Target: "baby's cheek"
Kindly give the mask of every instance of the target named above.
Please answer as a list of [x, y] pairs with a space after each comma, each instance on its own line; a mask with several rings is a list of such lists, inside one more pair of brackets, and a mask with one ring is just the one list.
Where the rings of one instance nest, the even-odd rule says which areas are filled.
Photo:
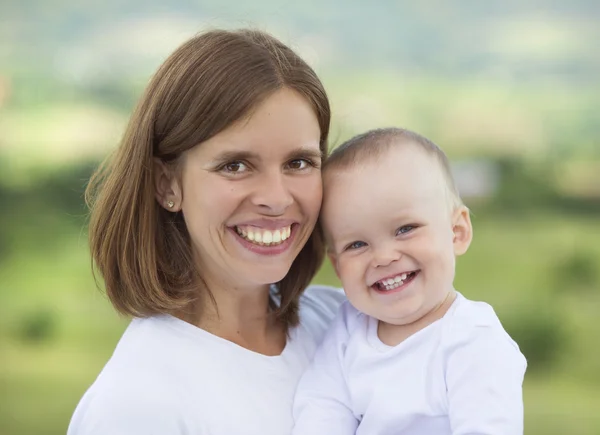
[[350, 285], [357, 280], [358, 273], [357, 268], [353, 265], [353, 261], [346, 259], [338, 261], [338, 268], [341, 280], [348, 285]]
[[440, 237], [433, 237], [414, 243], [411, 247], [411, 252], [414, 252], [418, 257], [426, 259], [433, 259], [447, 256], [449, 252], [453, 252], [453, 247], [452, 242]]
[[347, 264], [347, 261], [343, 260], [338, 260], [337, 267], [338, 265], [338, 272], [340, 276], [340, 279], [344, 281], [344, 280], [348, 279], [350, 272], [350, 270]]

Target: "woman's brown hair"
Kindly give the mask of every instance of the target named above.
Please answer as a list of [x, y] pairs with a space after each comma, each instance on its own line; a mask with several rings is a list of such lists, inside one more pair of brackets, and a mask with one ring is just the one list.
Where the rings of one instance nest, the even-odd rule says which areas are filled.
[[[270, 35], [256, 30], [223, 31], [215, 30], [196, 36], [179, 47], [160, 67], [143, 94], [130, 120], [119, 148], [100, 167], [91, 179], [86, 192], [86, 199], [91, 209], [89, 232], [90, 247], [94, 263], [104, 280], [107, 295], [117, 311], [123, 314], [140, 317], [161, 313], [178, 313], [190, 306], [199, 290], [210, 292], [202, 283], [202, 278], [193, 259], [190, 238], [181, 213], [167, 212], [155, 199], [154, 174], [154, 158], [160, 159], [168, 165], [174, 165], [184, 152], [202, 143], [246, 116], [262, 101], [279, 89], [290, 88], [306, 98], [313, 108], [320, 127], [320, 148], [325, 158], [330, 120], [330, 107], [324, 88], [313, 70], [292, 50]], [[278, 285], [281, 300], [275, 315], [289, 327], [298, 323], [298, 298], [323, 262], [324, 246], [322, 233], [317, 228], [293, 263], [289, 272]]]

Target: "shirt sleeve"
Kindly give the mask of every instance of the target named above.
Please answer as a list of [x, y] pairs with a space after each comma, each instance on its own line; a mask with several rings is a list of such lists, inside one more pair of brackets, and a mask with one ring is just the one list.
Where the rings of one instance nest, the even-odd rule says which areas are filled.
[[313, 361], [301, 379], [297, 389], [293, 409], [295, 423], [293, 435], [354, 435], [358, 426], [358, 422], [351, 409], [349, 392], [344, 376], [342, 363], [343, 353], [348, 337], [347, 317], [352, 314], [348, 308], [349, 303], [344, 303], [331, 328], [323, 340], [316, 353]]
[[189, 433], [182, 419], [173, 410], [168, 403], [158, 400], [151, 394], [147, 395], [141, 394], [111, 394], [107, 391], [102, 391], [95, 394], [87, 393], [75, 412], [68, 428], [67, 435], [160, 435], [168, 434], [175, 435], [188, 435]]
[[459, 342], [451, 349], [447, 362], [446, 381], [448, 393], [448, 410], [453, 435], [523, 435], [523, 408], [522, 385], [527, 364], [525, 358], [504, 330], [491, 326], [477, 326], [472, 329], [472, 333]]

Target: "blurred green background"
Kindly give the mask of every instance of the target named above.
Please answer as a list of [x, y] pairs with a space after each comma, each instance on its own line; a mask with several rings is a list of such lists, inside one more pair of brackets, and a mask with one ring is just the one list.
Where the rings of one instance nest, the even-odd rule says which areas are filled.
[[[459, 260], [456, 287], [466, 296], [491, 303], [530, 361], [525, 384], [526, 434], [600, 434], [600, 316], [600, 49], [600, 3], [594, 0], [549, 1], [381, 1], [371, 3], [345, 0], [225, 2], [216, 0], [130, 1], [20, 0], [0, 3], [0, 435], [63, 434], [77, 402], [107, 360], [128, 321], [115, 315], [92, 278], [86, 239], [86, 212], [81, 195], [92, 169], [117, 144], [134, 103], [158, 64], [185, 39], [206, 27], [251, 25], [272, 32], [298, 50], [316, 69], [327, 87], [333, 106], [332, 146], [365, 129], [380, 126], [402, 126], [421, 132], [444, 148], [452, 159], [460, 188], [473, 212], [475, 236], [471, 250]], [[337, 285], [329, 266], [325, 266], [315, 281]]]

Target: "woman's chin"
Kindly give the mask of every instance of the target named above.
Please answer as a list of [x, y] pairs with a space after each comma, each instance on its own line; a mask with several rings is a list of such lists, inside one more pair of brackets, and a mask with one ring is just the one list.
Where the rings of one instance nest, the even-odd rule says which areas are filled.
[[289, 271], [290, 267], [278, 267], [280, 268], [272, 267], [269, 268], [265, 267], [257, 266], [254, 270], [249, 273], [254, 277], [253, 281], [261, 285], [268, 285], [279, 282], [285, 278]]

